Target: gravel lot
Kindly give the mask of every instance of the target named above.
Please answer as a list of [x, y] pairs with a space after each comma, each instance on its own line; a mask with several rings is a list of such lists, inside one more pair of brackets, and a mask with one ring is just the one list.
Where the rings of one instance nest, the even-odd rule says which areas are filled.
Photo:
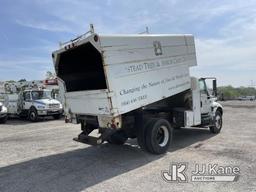
[[[61, 120], [52, 120], [33, 123], [17, 120], [9, 120], [7, 124], [0, 126], [0, 192], [9, 191], [59, 191], [63, 192], [68, 191], [155, 191], [256, 191], [256, 102], [232, 102], [223, 102], [224, 108], [224, 125], [221, 133], [217, 135], [213, 135], [207, 129], [187, 129], [175, 130], [173, 143], [167, 154], [159, 156], [152, 155], [141, 151], [137, 145], [136, 140], [131, 140], [122, 146], [114, 146], [107, 143], [97, 147], [93, 147], [72, 141], [72, 137], [76, 137], [80, 130], [79, 126], [70, 124], [66, 124]], [[207, 163], [223, 165], [239, 166], [241, 171], [237, 182], [190, 182], [190, 174], [196, 163]], [[174, 162], [188, 162], [188, 168], [187, 172], [189, 181], [186, 183], [168, 183], [163, 180], [161, 176], [161, 170], [169, 170], [169, 165]]]

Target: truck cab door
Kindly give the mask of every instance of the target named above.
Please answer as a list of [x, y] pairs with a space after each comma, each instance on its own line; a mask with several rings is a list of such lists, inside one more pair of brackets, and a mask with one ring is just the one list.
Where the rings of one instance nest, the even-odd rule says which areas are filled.
[[210, 93], [209, 95], [209, 93], [204, 79], [199, 79], [200, 93], [200, 100], [201, 110], [201, 114], [206, 114], [210, 113], [211, 109]]
[[29, 110], [32, 104], [31, 92], [29, 90], [28, 92], [24, 92], [23, 97], [23, 107], [22, 105], [23, 110]]

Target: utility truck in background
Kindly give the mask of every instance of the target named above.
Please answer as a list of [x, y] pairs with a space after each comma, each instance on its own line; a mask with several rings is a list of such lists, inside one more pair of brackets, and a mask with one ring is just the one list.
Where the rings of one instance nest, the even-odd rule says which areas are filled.
[[63, 113], [63, 109], [62, 104], [58, 101], [52, 98], [52, 91], [47, 89], [43, 88], [41, 83], [35, 82], [28, 82], [27, 81], [23, 82], [5, 83], [5, 90], [8, 97], [8, 102], [7, 106], [8, 110], [8, 115], [12, 116], [16, 116], [28, 118], [31, 121], [37, 121], [39, 117], [49, 116], [53, 116], [55, 119], [59, 119]]
[[140, 147], [150, 153], [161, 154], [167, 151], [173, 136], [173, 129], [184, 127], [208, 127], [212, 133], [219, 133], [222, 127], [223, 107], [216, 102], [217, 90], [216, 78], [212, 78], [213, 88], [211, 95], [207, 88], [205, 78], [198, 79], [190, 76], [189, 68], [197, 65], [194, 39], [192, 35], [147, 34], [131, 35], [103, 35], [95, 33], [91, 25], [91, 30], [85, 34], [71, 41], [61, 44], [60, 49], [52, 53], [53, 60], [56, 72], [65, 101], [64, 105], [66, 117], [66, 122], [80, 123], [82, 131], [74, 140], [83, 143], [95, 145], [100, 144], [106, 141], [113, 144], [124, 144], [128, 138], [136, 138]]

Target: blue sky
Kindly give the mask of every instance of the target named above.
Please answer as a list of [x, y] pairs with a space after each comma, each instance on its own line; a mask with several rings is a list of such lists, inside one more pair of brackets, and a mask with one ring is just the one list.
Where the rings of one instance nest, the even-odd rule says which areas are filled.
[[192, 74], [196, 76], [217, 76], [220, 85], [248, 86], [252, 80], [256, 83], [256, 2], [252, 0], [245, 1], [241, 0], [228, 1], [204, 0], [136, 0], [28, 0], [0, 0], [0, 80], [7, 80], [11, 79], [18, 80], [22, 78], [29, 80], [44, 78], [46, 71], [50, 70], [53, 71], [53, 66], [51, 58], [51, 52], [58, 48], [58, 43], [72, 38], [87, 31], [90, 23], [94, 24], [96, 32], [103, 33], [138, 33], [145, 30], [145, 26], [149, 27], [151, 33], [192, 33], [196, 39], [196, 43], [198, 66], [192, 69]]

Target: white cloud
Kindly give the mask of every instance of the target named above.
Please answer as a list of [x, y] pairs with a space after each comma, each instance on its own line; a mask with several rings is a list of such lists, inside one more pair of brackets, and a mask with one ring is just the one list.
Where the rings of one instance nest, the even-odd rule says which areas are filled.
[[22, 26], [29, 27], [31, 28], [43, 30], [57, 32], [71, 32], [71, 29], [68, 27], [59, 23], [50, 21], [45, 22], [44, 20], [42, 23], [42, 21], [30, 19], [25, 19], [27, 20], [16, 20], [16, 23]]

